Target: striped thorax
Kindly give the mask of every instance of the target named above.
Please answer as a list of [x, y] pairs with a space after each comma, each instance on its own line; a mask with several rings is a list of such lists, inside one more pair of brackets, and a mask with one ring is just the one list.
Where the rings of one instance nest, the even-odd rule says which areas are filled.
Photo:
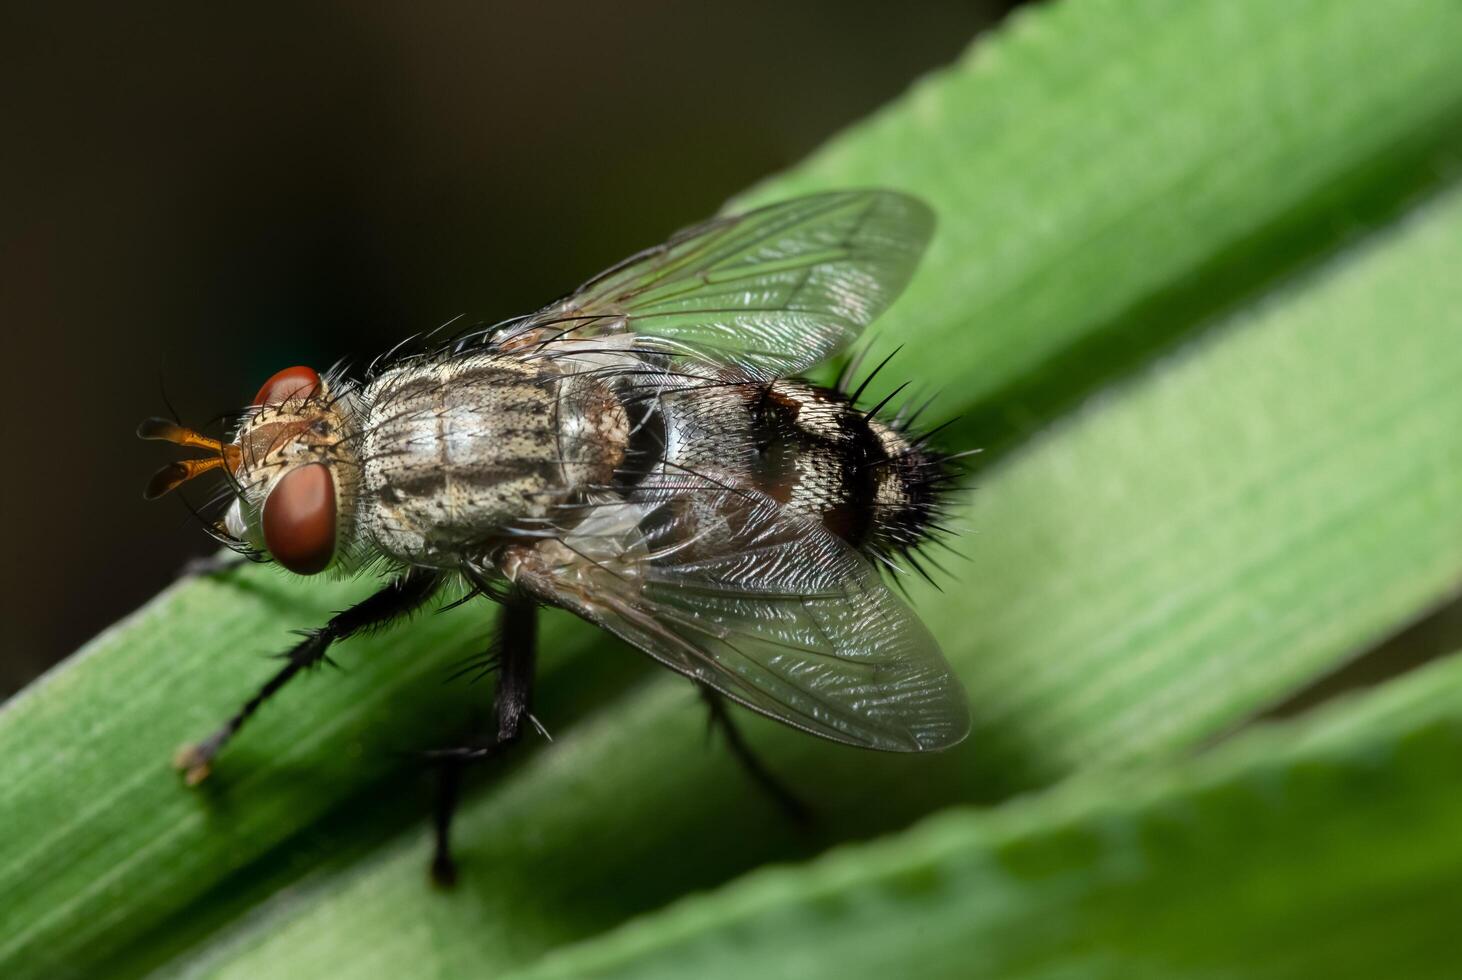
[[459, 563], [466, 552], [491, 546], [493, 540], [524, 521], [544, 520], [591, 485], [608, 484], [623, 458], [630, 423], [613, 392], [595, 380], [556, 370], [552, 363], [524, 363], [506, 354], [432, 361], [388, 372], [364, 389], [362, 534], [384, 553], [398, 560], [436, 565]]

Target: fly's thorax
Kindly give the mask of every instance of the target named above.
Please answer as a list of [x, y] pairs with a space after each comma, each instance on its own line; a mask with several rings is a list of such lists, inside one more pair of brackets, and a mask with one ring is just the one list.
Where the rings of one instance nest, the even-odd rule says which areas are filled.
[[589, 376], [562, 374], [549, 364], [496, 353], [412, 363], [384, 374], [367, 386], [362, 461], [362, 524], [375, 545], [393, 558], [425, 564], [452, 565], [526, 521], [546, 519], [576, 494], [596, 484], [608, 484], [623, 457], [629, 422], [614, 393]]

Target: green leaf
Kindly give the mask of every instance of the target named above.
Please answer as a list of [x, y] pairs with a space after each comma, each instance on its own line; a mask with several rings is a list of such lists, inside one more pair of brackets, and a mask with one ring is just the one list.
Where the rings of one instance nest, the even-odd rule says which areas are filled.
[[[185, 791], [167, 765], [174, 746], [209, 731], [270, 672], [265, 656], [370, 587], [369, 583], [302, 584], [264, 570], [174, 588], [7, 705], [0, 717], [1, 974], [47, 976], [143, 968], [472, 973], [518, 964], [768, 860], [810, 854], [834, 841], [891, 829], [949, 801], [995, 801], [1084, 769], [1168, 756], [1203, 741], [1348, 658], [1442, 599], [1462, 576], [1462, 465], [1455, 435], [1462, 412], [1458, 202], [1417, 204], [1446, 182], [1462, 119], [1462, 76], [1454, 66], [1462, 9], [1447, 0], [1390, 3], [1069, 2], [1036, 9], [757, 197], [868, 182], [903, 187], [931, 200], [942, 222], [925, 270], [879, 328], [908, 345], [890, 370], [949, 389], [940, 406], [968, 414], [960, 434], [1003, 450], [999, 463], [981, 474], [962, 548], [973, 556], [943, 596], [918, 590], [919, 606], [973, 691], [978, 727], [967, 749], [931, 760], [869, 756], [759, 725], [751, 733], [775, 769], [797, 781], [828, 817], [820, 834], [798, 839], [747, 786], [722, 751], [708, 751], [692, 694], [649, 671], [637, 656], [562, 616], [546, 626], [539, 712], [559, 740], [485, 776], [461, 823], [464, 888], [450, 897], [427, 891], [420, 818], [431, 796], [409, 753], [452, 740], [484, 688], [442, 684], [449, 665], [484, 646], [486, 612], [467, 607], [340, 648], [347, 674], [299, 680], [245, 730], [201, 793]], [[1110, 393], [1031, 441], [1028, 435], [1104, 384]], [[1177, 354], [1146, 367], [1149, 354], [1212, 326]]]
[[545, 960], [516, 978], [796, 977], [802, 980], [917, 976], [923, 978], [1185, 977], [1310, 978], [1314, 977], [1455, 977], [1456, 896], [1462, 885], [1462, 786], [1456, 764], [1462, 753], [1462, 656], [1455, 656], [1357, 700], [1332, 706], [1319, 717], [1255, 730], [1201, 761], [1118, 778], [1078, 779], [1040, 797], [987, 813], [964, 809], [932, 819], [890, 840], [844, 848], [801, 867], [758, 872], [711, 895], [689, 900]]

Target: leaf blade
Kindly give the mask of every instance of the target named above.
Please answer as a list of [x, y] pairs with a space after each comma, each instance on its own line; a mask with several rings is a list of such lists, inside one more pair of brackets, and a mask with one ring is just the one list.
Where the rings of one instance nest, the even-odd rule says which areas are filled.
[[[929, 343], [911, 346], [902, 371], [961, 382], [947, 405], [975, 413], [965, 432], [1006, 447], [1058, 410], [1041, 392], [1071, 397], [1131, 368], [1111, 347], [1151, 348], [1271, 282], [1271, 263], [1292, 271], [1343, 237], [1329, 228], [1374, 198], [1389, 206], [1435, 183], [1446, 148], [1435, 135], [1462, 104], [1462, 79], [1449, 68], [1457, 6], [1420, 0], [1386, 6], [1385, 17], [1365, 5], [1177, 4], [1151, 0], [1133, 5], [1061, 3], [1037, 12], [763, 194], [866, 181], [897, 183], [938, 203], [944, 221], [927, 269], [889, 319]], [[0, 894], [21, 896], [6, 909], [11, 941], [0, 961], [6, 973], [82, 970], [162, 932], [191, 936], [189, 906], [288, 849], [331, 809], [350, 809], [363, 794], [403, 786], [404, 751], [448, 737], [446, 717], [471, 699], [435, 683], [442, 666], [478, 647], [477, 629], [429, 619], [408, 635], [362, 640], [345, 651], [353, 676], [289, 695], [241, 739], [227, 763], [249, 796], [223, 789], [222, 808], [183, 793], [165, 766], [174, 745], [210, 729], [269, 669], [247, 654], [273, 652], [285, 626], [310, 626], [364, 586], [298, 587], [255, 573], [229, 586], [203, 583], [181, 587], [0, 713], [0, 760], [9, 790], [0, 801], [0, 825], [18, 829], [0, 854]], [[971, 652], [961, 668], [1001, 696], [1005, 719], [1043, 698], [1050, 731], [1008, 726], [1001, 767], [984, 765], [896, 813], [849, 823], [848, 835], [879, 829], [950, 796], [990, 798], [1051, 778], [1090, 756], [1080, 728], [1103, 711], [1102, 701], [1079, 702], [1063, 715], [1033, 662], [1031, 684], [1013, 689]], [[1424, 568], [1310, 652], [1310, 670], [1437, 599], [1453, 557], [1434, 548]], [[999, 520], [1040, 529], [1048, 512], [1017, 494], [1077, 466], [1103, 473], [1101, 444], [1000, 480]], [[517, 948], [501, 921], [503, 947], [520, 956], [582, 930], [601, 928], [626, 910], [540, 913]], [[686, 885], [710, 883], [768, 855], [793, 853], [786, 837], [770, 830], [760, 852], [743, 850], [632, 899], [653, 904]], [[1449, 470], [1384, 513], [1412, 540], [1435, 513], [1451, 521]], [[565, 656], [543, 689], [592, 684], [578, 675], [599, 663], [603, 642], [584, 630], [546, 631]], [[1066, 578], [1046, 598], [1070, 604], [1090, 589], [1113, 587], [1111, 610], [1142, 604], [1142, 591], [1118, 595], [1114, 583]], [[1025, 609], [989, 624], [1014, 659], [1041, 612]], [[666, 709], [631, 731], [697, 740], [690, 714]], [[1119, 543], [1067, 519], [1064, 562]], [[609, 690], [564, 697], [563, 703], [604, 704], [635, 677], [627, 667], [594, 674]], [[781, 762], [811, 772], [826, 760], [813, 749], [763, 736]], [[1396, 530], [1352, 507], [1373, 548]], [[1036, 532], [998, 553], [1005, 559], [1051, 544]], [[1145, 743], [1139, 712], [1121, 738], [1130, 753]], [[1197, 730], [1160, 731], [1166, 750], [1192, 740]], [[1054, 502], [1071, 501], [1082, 485], [1064, 478]], [[671, 753], [671, 772], [694, 767], [698, 756]], [[1192, 52], [1213, 63], [1201, 78], [1183, 58]], [[914, 784], [948, 775], [921, 768], [902, 778]], [[847, 762], [813, 785], [839, 787]], [[1314, 623], [1330, 612], [1297, 596]], [[1097, 636], [1104, 622], [1093, 615], [1077, 633]], [[961, 628], [960, 617], [942, 612], [942, 631]], [[1272, 103], [1302, 95], [1305, 112]], [[906, 785], [884, 770], [873, 786]], [[403, 865], [397, 888], [420, 883]], [[1203, 595], [1216, 596], [1224, 583], [1208, 578]], [[1210, 704], [1204, 725], [1227, 718]], [[1038, 563], [1018, 565], [1039, 584]], [[1397, 569], [1374, 567], [1373, 584]], [[1214, 131], [1183, 133], [1196, 120]], [[142, 847], [147, 861], [123, 864]]]
[[578, 947], [567, 948], [513, 977], [789, 976], [854, 978], [912, 974], [925, 977], [1404, 976], [1449, 976], [1455, 928], [1450, 899], [1462, 883], [1462, 845], [1453, 831], [1462, 808], [1454, 761], [1462, 747], [1462, 657], [1456, 656], [1314, 717], [1258, 729], [1195, 766], [1167, 766], [1143, 779], [1083, 780], [998, 812], [951, 811], [884, 841], [842, 849], [806, 865], [758, 872], [713, 894], [693, 898]]

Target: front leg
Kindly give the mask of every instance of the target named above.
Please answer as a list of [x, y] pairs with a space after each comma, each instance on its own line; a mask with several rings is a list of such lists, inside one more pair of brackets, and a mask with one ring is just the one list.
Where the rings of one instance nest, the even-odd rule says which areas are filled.
[[179, 578], [193, 578], [210, 577], [233, 571], [251, 563], [249, 558], [231, 551], [225, 551], [206, 556], [192, 558], [185, 563], [179, 573]]
[[381, 626], [420, 607], [433, 595], [441, 581], [441, 574], [435, 570], [414, 569], [351, 608], [335, 615], [323, 627], [305, 632], [303, 641], [281, 656], [286, 665], [272, 677], [231, 717], [216, 732], [199, 742], [183, 746], [175, 756], [174, 765], [181, 770], [188, 785], [196, 785], [209, 775], [213, 759], [262, 704], [301, 671], [323, 661], [331, 644], [362, 630]]
[[531, 702], [536, 656], [536, 604], [519, 590], [510, 590], [504, 598], [499, 624], [499, 655], [497, 686], [494, 695], [495, 732], [486, 740], [470, 746], [431, 752], [430, 756], [441, 761], [435, 813], [435, 849], [431, 868], [433, 877], [439, 885], [450, 886], [456, 879], [456, 870], [450, 849], [451, 822], [459, 800], [462, 769], [469, 763], [496, 756], [521, 738], [525, 720], [531, 719]]

